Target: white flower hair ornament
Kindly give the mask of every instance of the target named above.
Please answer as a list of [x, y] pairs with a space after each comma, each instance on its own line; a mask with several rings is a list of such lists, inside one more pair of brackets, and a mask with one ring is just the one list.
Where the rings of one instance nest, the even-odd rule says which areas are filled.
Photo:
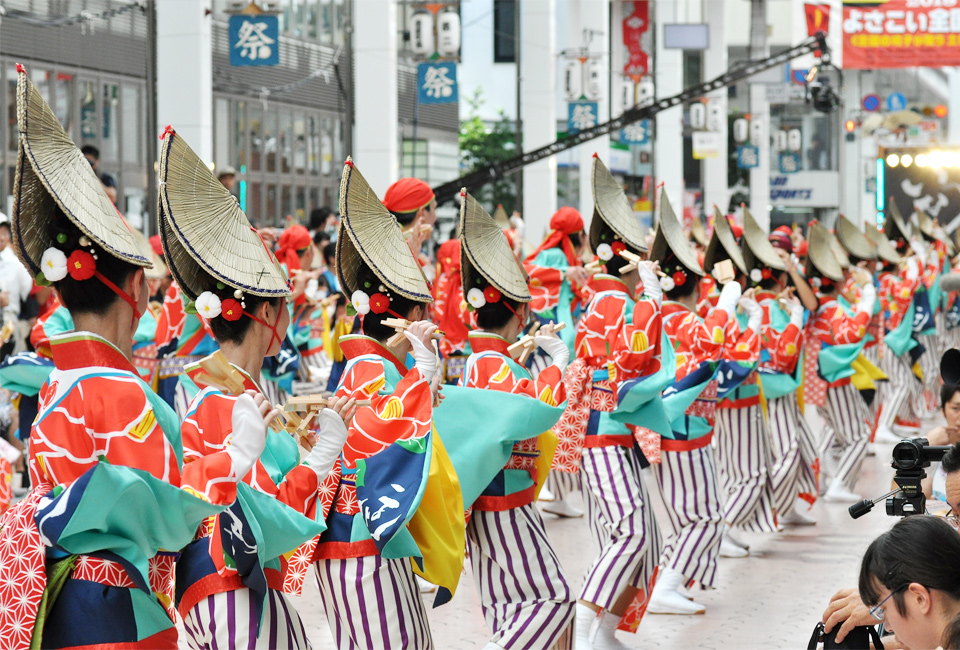
[[369, 295], [362, 291], [358, 290], [351, 295], [351, 303], [356, 313], [362, 316], [370, 312], [370, 299]]
[[814, 288], [819, 288], [822, 286], [822, 282], [820, 278], [818, 277], [815, 277], [811, 278], [810, 283]]
[[596, 253], [600, 260], [605, 262], [611, 260], [614, 254], [611, 246], [605, 243], [597, 245]]
[[486, 299], [483, 292], [480, 288], [474, 287], [469, 290], [467, 294], [467, 301], [474, 309], [478, 309], [482, 307], [486, 304]]
[[220, 315], [222, 311], [222, 304], [221, 299], [217, 295], [210, 291], [203, 291], [197, 298], [195, 302], [195, 308], [198, 315], [208, 320], [216, 317]]
[[757, 283], [761, 282], [763, 278], [761, 270], [758, 268], [753, 268], [750, 273], [750, 278], [753, 282]]
[[676, 286], [674, 281], [670, 276], [666, 276], [666, 275], [659, 278], [659, 283], [663, 291], [672, 291]]
[[42, 254], [41, 261], [42, 272], [46, 280], [50, 282], [56, 282], [65, 278], [67, 274], [67, 257], [62, 251], [54, 247], [50, 247]]

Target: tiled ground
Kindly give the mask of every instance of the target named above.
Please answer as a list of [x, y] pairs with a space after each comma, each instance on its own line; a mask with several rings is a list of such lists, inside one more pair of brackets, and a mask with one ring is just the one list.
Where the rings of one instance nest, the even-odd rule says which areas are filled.
[[[830, 595], [843, 586], [855, 586], [860, 558], [868, 543], [895, 521], [885, 516], [882, 503], [866, 516], [854, 522], [846, 512], [846, 506], [820, 503], [812, 511], [819, 521], [818, 526], [788, 529], [777, 535], [743, 535], [753, 547], [749, 559], [721, 559], [720, 587], [713, 591], [698, 593], [697, 599], [708, 607], [706, 615], [689, 617], [647, 615], [637, 635], [620, 635], [625, 644], [637, 648], [764, 649], [805, 647]], [[437, 650], [472, 650], [482, 648], [489, 634], [481, 615], [471, 576], [465, 573], [454, 601], [429, 613]], [[595, 550], [584, 520], [562, 520], [545, 514], [548, 531], [572, 583], [578, 587]], [[315, 583], [309, 583], [296, 603], [316, 650], [334, 648], [321, 608]], [[876, 456], [867, 458], [857, 490], [865, 496], [877, 497], [887, 491], [892, 471], [889, 466], [891, 445], [876, 445]], [[651, 476], [647, 486], [657, 493]], [[815, 431], [819, 431], [819, 422], [812, 422]]]

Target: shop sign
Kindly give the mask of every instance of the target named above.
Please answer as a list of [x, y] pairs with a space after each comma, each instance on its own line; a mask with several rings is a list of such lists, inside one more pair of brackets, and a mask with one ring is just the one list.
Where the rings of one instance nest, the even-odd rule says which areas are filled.
[[843, 67], [849, 69], [872, 69], [922, 67], [937, 67], [960, 65], [960, 4], [955, 0], [888, 0], [881, 3], [844, 3], [842, 29]]

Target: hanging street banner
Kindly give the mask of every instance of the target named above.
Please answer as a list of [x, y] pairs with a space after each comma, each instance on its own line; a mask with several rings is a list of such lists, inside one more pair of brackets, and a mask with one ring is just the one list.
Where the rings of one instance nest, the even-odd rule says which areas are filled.
[[958, 5], [950, 0], [888, 0], [869, 4], [853, 2], [843, 4], [842, 38], [843, 42], [843, 67], [847, 69], [874, 69], [920, 67], [938, 67], [960, 65], [960, 6], [945, 7], [941, 5]]
[[458, 101], [457, 67], [455, 62], [431, 62], [418, 64], [418, 100], [420, 104], [431, 104], [454, 103]]
[[567, 125], [569, 133], [577, 133], [582, 130], [590, 128], [598, 124], [598, 103], [585, 101], [568, 102], [568, 120]]
[[[628, 56], [623, 69], [623, 74], [638, 83], [641, 77], [649, 74], [649, 56], [645, 48], [645, 37], [649, 30], [650, 23], [649, 16], [649, 2], [645, 0], [640, 0], [632, 3], [632, 11], [629, 15], [625, 15], [622, 24], [622, 40]], [[630, 11], [625, 2], [623, 11]]]
[[277, 14], [237, 14], [230, 16], [228, 28], [231, 66], [274, 66], [279, 64], [279, 20]]
[[650, 138], [651, 120], [645, 119], [625, 126], [620, 132], [619, 141], [623, 144], [631, 144], [644, 145], [649, 144]]

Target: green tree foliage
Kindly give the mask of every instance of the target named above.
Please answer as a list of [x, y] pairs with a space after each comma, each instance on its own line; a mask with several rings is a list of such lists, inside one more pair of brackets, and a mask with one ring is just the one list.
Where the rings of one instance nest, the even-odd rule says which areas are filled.
[[[470, 108], [469, 117], [460, 123], [459, 140], [461, 170], [466, 174], [513, 157], [516, 153], [515, 128], [514, 122], [506, 118], [502, 109], [499, 110], [499, 118], [494, 122], [485, 122], [479, 115], [479, 109], [485, 102], [482, 96], [482, 90], [477, 88], [472, 97], [466, 99]], [[472, 193], [491, 214], [497, 204], [502, 204], [509, 215], [515, 209], [517, 197], [516, 184], [512, 176], [486, 185]]]

